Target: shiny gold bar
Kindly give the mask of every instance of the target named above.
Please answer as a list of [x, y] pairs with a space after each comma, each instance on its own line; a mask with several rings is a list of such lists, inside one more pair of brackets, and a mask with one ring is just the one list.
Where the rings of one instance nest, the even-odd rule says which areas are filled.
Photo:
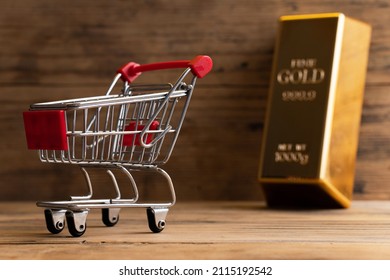
[[272, 207], [289, 207], [348, 208], [352, 200], [355, 171], [355, 164], [358, 145], [359, 131], [371, 32], [371, 27], [367, 24], [338, 13], [281, 16], [279, 24], [279, 32], [276, 44], [261, 152], [258, 178], [268, 205]]

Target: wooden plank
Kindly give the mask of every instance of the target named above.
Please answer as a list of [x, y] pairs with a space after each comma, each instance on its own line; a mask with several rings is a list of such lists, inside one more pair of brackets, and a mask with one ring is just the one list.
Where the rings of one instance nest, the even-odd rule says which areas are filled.
[[[317, 0], [285, 2], [274, 0], [265, 2], [253, 0], [215, 2], [158, 0], [151, 2], [143, 1], [121, 2], [114, 5], [105, 1], [82, 2], [72, 5], [62, 0], [53, 3], [47, 0], [17, 0], [0, 3], [0, 99], [2, 106], [0, 113], [1, 147], [0, 162], [0, 200], [13, 200], [58, 198], [84, 191], [83, 181], [77, 169], [69, 166], [52, 166], [39, 164], [35, 153], [26, 152], [22, 125], [21, 112], [34, 102], [93, 95], [105, 92], [117, 68], [129, 60], [145, 63], [164, 60], [186, 59], [200, 53], [208, 54], [214, 58], [214, 71], [198, 83], [183, 130], [167, 169], [172, 174], [180, 199], [187, 200], [262, 199], [256, 179], [262, 131], [278, 17], [282, 15], [331, 11], [343, 11], [349, 16], [368, 22], [373, 26], [372, 40], [360, 140], [355, 189], [357, 199], [390, 199], [388, 145], [390, 141], [388, 113], [389, 97], [390, 32], [386, 24], [390, 19], [390, 1], [360, 1], [326, 2]], [[140, 76], [140, 82], [169, 82], [176, 78], [177, 73], [168, 72]], [[159, 192], [159, 182], [142, 177], [142, 182], [148, 182], [147, 192]], [[105, 187], [103, 183], [96, 191], [102, 193]]]
[[328, 210], [269, 210], [262, 203], [240, 202], [179, 203], [172, 208], [167, 218], [167, 228], [159, 234], [150, 233], [147, 226], [144, 209], [122, 209], [120, 221], [115, 227], [108, 228], [102, 225], [98, 211], [92, 211], [88, 216], [86, 233], [81, 238], [73, 238], [65, 231], [55, 236], [45, 230], [43, 214], [32, 202], [18, 203], [1, 203], [0, 211], [0, 259], [386, 259], [390, 257], [389, 217], [386, 213], [390, 210], [389, 204], [383, 201], [357, 201], [350, 209]]
[[366, 243], [368, 244], [359, 244], [359, 248], [354, 244], [343, 244], [333, 243], [325, 244], [314, 242], [310, 243], [272, 242], [261, 243], [259, 242], [248, 242], [241, 244], [232, 243], [212, 244], [206, 242], [202, 244], [159, 244], [157, 247], [155, 244], [145, 243], [109, 244], [105, 243], [99, 244], [79, 244], [73, 245], [55, 244], [37, 245], [33, 244], [13, 245], [0, 245], [0, 247], [4, 252], [0, 257], [7, 260], [120, 260], [222, 260], [332, 260], [389, 260], [390, 245]]

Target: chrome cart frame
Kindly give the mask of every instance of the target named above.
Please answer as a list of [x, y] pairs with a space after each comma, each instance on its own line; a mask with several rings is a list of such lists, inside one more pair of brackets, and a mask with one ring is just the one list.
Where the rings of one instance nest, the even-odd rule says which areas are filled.
[[[158, 233], [164, 229], [169, 208], [175, 204], [176, 198], [174, 187], [169, 174], [160, 167], [168, 161], [178, 138], [191, 98], [197, 79], [205, 76], [212, 69], [212, 60], [207, 56], [197, 56], [193, 60], [166, 62], [141, 65], [131, 62], [120, 68], [106, 94], [99, 96], [33, 104], [28, 112], [24, 112], [24, 119], [27, 142], [29, 149], [37, 149], [41, 162], [74, 164], [80, 167], [87, 183], [88, 193], [83, 196], [71, 196], [69, 201], [39, 201], [36, 206], [45, 208], [44, 212], [47, 228], [52, 233], [57, 234], [63, 230], [66, 222], [71, 235], [77, 237], [85, 234], [87, 215], [91, 209], [102, 209], [102, 221], [107, 226], [113, 226], [118, 222], [120, 209], [127, 207], [141, 207], [146, 208], [149, 227], [152, 232]], [[148, 203], [140, 202], [138, 188], [132, 173], [136, 171], [153, 172], [165, 178], [170, 194], [170, 201]], [[132, 85], [133, 81], [143, 72], [172, 68], [186, 68], [174, 84], [154, 85]], [[95, 168], [105, 170], [112, 181], [116, 195], [114, 198], [100, 199], [93, 199], [93, 187], [88, 168]], [[119, 170], [129, 180], [133, 196], [129, 198], [123, 198], [114, 171]], [[121, 79], [124, 83], [119, 94], [112, 93]]]

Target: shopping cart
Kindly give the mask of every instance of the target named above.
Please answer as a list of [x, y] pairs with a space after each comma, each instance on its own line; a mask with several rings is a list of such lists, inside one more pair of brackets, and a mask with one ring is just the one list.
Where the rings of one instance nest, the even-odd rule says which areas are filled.
[[[182, 126], [197, 79], [205, 76], [212, 69], [212, 59], [207, 56], [198, 56], [191, 60], [165, 62], [141, 65], [131, 62], [120, 68], [106, 94], [101, 96], [32, 104], [30, 110], [23, 113], [25, 130], [28, 148], [38, 150], [39, 157], [42, 162], [75, 164], [79, 166], [87, 181], [88, 193], [83, 196], [72, 196], [67, 201], [39, 201], [36, 206], [45, 208], [44, 212], [47, 229], [55, 235], [64, 229], [66, 221], [70, 234], [75, 237], [85, 234], [87, 215], [91, 209], [101, 209], [103, 223], [107, 226], [113, 226], [118, 222], [120, 209], [127, 207], [145, 207], [150, 231], [157, 233], [164, 229], [169, 208], [175, 204], [176, 198], [173, 184], [169, 175], [160, 166], [166, 163], [170, 157]], [[139, 190], [132, 174], [133, 171], [153, 172], [162, 175], [167, 182], [170, 198], [168, 202], [139, 202]], [[133, 85], [132, 82], [143, 72], [172, 68], [186, 68], [174, 84]], [[112, 181], [116, 197], [105, 199], [93, 199], [93, 186], [88, 168], [102, 169], [107, 172]], [[122, 198], [116, 175], [116, 171], [128, 178], [132, 191], [132, 197]], [[118, 94], [112, 93], [118, 88], [117, 84], [123, 84]]]

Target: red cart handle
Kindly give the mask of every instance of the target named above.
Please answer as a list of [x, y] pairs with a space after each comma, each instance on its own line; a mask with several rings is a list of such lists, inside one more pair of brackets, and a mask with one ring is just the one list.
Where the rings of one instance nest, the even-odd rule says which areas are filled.
[[191, 60], [183, 60], [175, 61], [163, 62], [148, 64], [141, 65], [133, 62], [131, 62], [121, 67], [117, 72], [121, 74], [122, 80], [132, 83], [142, 72], [167, 69], [178, 68], [185, 68], [190, 67], [193, 74], [197, 76], [198, 78], [202, 78], [208, 74], [212, 68], [212, 59], [208, 56], [203, 55], [199, 55]]

